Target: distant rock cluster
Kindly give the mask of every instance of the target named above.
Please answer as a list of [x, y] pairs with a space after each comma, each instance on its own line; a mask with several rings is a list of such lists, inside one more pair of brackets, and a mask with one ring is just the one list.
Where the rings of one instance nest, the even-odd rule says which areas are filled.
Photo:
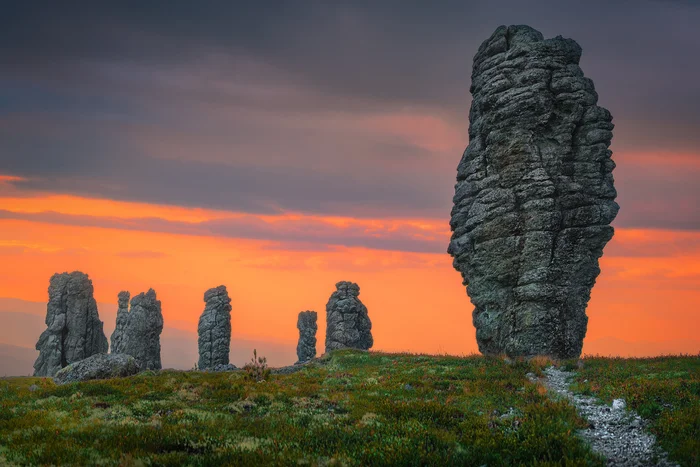
[[221, 285], [206, 291], [204, 295], [205, 308], [199, 320], [198, 329], [198, 339], [199, 357], [198, 366], [200, 370], [213, 369], [228, 365], [231, 339], [231, 301], [225, 286]]
[[448, 250], [474, 304], [473, 318], [480, 352], [487, 354], [507, 354], [513, 356], [547, 355], [559, 358], [572, 358], [580, 355], [587, 326], [586, 307], [599, 270], [598, 261], [606, 244], [613, 236], [612, 222], [618, 211], [612, 173], [615, 164], [611, 159], [612, 118], [609, 111], [597, 105], [598, 96], [590, 79], [585, 77], [579, 66], [581, 47], [574, 41], [560, 36], [545, 40], [540, 32], [527, 26], [500, 26], [479, 48], [474, 58], [471, 91], [473, 98], [470, 112], [469, 143], [458, 166], [451, 225], [453, 233]]
[[[122, 376], [145, 370], [158, 370], [162, 368], [160, 338], [164, 326], [161, 304], [153, 288], [132, 298], [128, 290], [119, 293], [115, 328], [111, 336], [111, 352], [107, 355], [108, 345], [99, 316], [91, 282], [86, 274], [76, 271], [72, 273], [55, 274], [50, 281], [46, 322], [47, 330], [43, 332], [37, 344], [40, 354], [35, 364], [35, 376], [52, 376], [60, 384], [68, 382]], [[359, 299], [360, 286], [352, 282], [339, 281], [326, 306], [326, 352], [341, 348], [369, 349], [373, 346], [372, 327], [366, 307]], [[230, 371], [238, 369], [229, 362], [231, 335], [231, 299], [225, 286], [221, 285], [205, 291], [204, 298], [205, 306], [198, 323], [199, 369], [209, 371]], [[297, 323], [299, 338], [297, 348], [298, 364], [309, 362], [316, 357], [317, 312], [303, 311], [298, 314]]]
[[[35, 365], [34, 375], [54, 377], [59, 384], [67, 382], [128, 375], [143, 370], [158, 370], [162, 368], [160, 338], [164, 324], [160, 301], [157, 299], [155, 290], [151, 289], [132, 298], [127, 290], [118, 293], [118, 305], [115, 328], [111, 337], [111, 353], [107, 355], [108, 345], [99, 316], [91, 282], [86, 274], [76, 271], [71, 273], [54, 274], [50, 280], [46, 321], [47, 329], [42, 333], [36, 346], [40, 353]], [[237, 368], [229, 362], [231, 331], [231, 300], [224, 285], [206, 291], [204, 295], [205, 307], [199, 321], [199, 369], [212, 371], [231, 371]]]
[[96, 301], [93, 296], [93, 284], [86, 274], [76, 271], [71, 273], [54, 274], [51, 278], [48, 291], [49, 297], [45, 322], [48, 327], [41, 335], [36, 345], [39, 355], [34, 365], [34, 376], [54, 376], [61, 368], [96, 354], [105, 354], [108, 349], [108, 342], [103, 330], [103, 324], [99, 318]]
[[325, 346], [327, 352], [338, 349], [351, 348], [367, 350], [373, 346], [373, 339], [371, 331], [372, 326], [367, 309], [358, 297], [360, 292], [359, 286], [354, 282], [341, 281], [336, 284], [336, 290], [331, 296], [326, 306], [326, 312], [327, 326]]
[[318, 328], [317, 321], [317, 313], [314, 311], [303, 311], [299, 313], [297, 323], [297, 328], [299, 331], [299, 339], [297, 349], [298, 363], [303, 363], [313, 359], [316, 355], [316, 333]]

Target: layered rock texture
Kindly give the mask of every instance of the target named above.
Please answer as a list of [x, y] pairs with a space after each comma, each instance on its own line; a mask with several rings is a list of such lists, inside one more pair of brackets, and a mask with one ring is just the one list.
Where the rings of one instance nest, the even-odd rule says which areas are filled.
[[199, 357], [198, 366], [201, 370], [212, 369], [229, 365], [229, 357], [231, 334], [231, 302], [225, 286], [221, 285], [206, 291], [204, 295], [205, 308], [199, 320], [198, 329], [198, 339]]
[[49, 296], [46, 319], [47, 328], [41, 335], [36, 345], [39, 355], [34, 365], [34, 376], [53, 376], [62, 368], [96, 354], [106, 353], [108, 349], [108, 342], [103, 330], [103, 324], [99, 318], [96, 301], [93, 296], [93, 285], [87, 275], [78, 271], [70, 273], [53, 274], [48, 290]]
[[613, 126], [610, 112], [596, 105], [598, 98], [592, 81], [584, 76], [579, 66], [581, 48], [575, 41], [560, 37], [544, 40], [541, 33], [527, 26], [501, 26], [480, 47], [474, 59], [471, 90], [473, 97], [470, 113], [469, 144], [458, 166], [451, 226], [453, 233], [448, 252], [454, 257], [453, 265], [461, 274], [474, 307], [473, 316], [480, 351], [485, 354], [540, 355], [568, 358], [580, 356], [587, 325], [586, 308], [592, 287], [599, 272], [598, 259], [614, 233], [611, 224], [618, 211], [612, 173], [615, 166], [609, 148]]
[[97, 354], [72, 364], [58, 371], [54, 377], [54, 381], [58, 384], [63, 384], [72, 382], [130, 376], [136, 374], [140, 371], [140, 367], [135, 358], [131, 356], [123, 354]]
[[161, 369], [161, 356], [160, 337], [163, 327], [163, 318], [161, 310], [161, 303], [156, 297], [156, 293], [152, 288], [146, 293], [141, 293], [131, 299], [130, 310], [125, 306], [129, 296], [129, 292], [119, 292], [119, 307], [117, 317], [117, 324], [112, 335], [112, 354], [126, 354], [134, 357], [142, 370]]
[[121, 291], [118, 295], [118, 306], [115, 329], [112, 334], [110, 340], [110, 352], [113, 354], [118, 354], [123, 352], [124, 335], [128, 318], [130, 294], [128, 291]]
[[298, 314], [297, 327], [299, 331], [299, 339], [297, 349], [298, 363], [303, 363], [313, 359], [316, 355], [316, 333], [318, 328], [317, 321], [317, 313], [314, 311], [303, 311]]
[[371, 332], [371, 325], [366, 306], [358, 299], [360, 288], [356, 283], [343, 281], [336, 284], [336, 290], [331, 296], [326, 306], [327, 320], [326, 340], [325, 344], [326, 352], [337, 349], [345, 348], [368, 349], [373, 346], [373, 338]]

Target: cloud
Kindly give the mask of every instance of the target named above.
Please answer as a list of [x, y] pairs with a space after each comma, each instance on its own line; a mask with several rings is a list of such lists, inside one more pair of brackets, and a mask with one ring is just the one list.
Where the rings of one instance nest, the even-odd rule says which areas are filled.
[[[582, 68], [595, 81], [601, 103], [615, 115], [614, 152], [683, 151], [698, 159], [700, 112], [700, 63], [695, 59], [700, 41], [695, 31], [700, 9], [684, 3], [641, 2], [632, 10], [626, 4], [597, 1], [563, 8], [554, 0], [525, 4], [513, 0], [486, 6], [472, 2], [448, 2], [428, 6], [419, 2], [269, 3], [242, 9], [227, 1], [195, 6], [186, 2], [120, 3], [99, 5], [89, 2], [8, 7], [0, 22], [0, 40], [13, 46], [0, 52], [0, 173], [27, 178], [15, 187], [127, 200], [267, 213], [294, 211], [364, 217], [387, 216], [448, 217], [455, 169], [467, 136], [471, 60], [479, 45], [501, 23], [530, 23], [548, 36], [571, 36], [583, 46]], [[697, 215], [677, 207], [697, 194], [688, 174], [677, 183], [629, 166], [627, 178], [621, 165], [616, 174], [624, 204], [617, 225], [697, 228]], [[654, 209], [640, 209], [637, 202], [650, 190], [654, 193]]]
[[297, 252], [302, 252], [306, 251], [311, 252], [322, 252], [333, 251], [335, 247], [330, 245], [322, 244], [316, 242], [296, 241], [286, 241], [284, 242], [271, 242], [261, 247], [262, 250], [271, 251], [283, 251], [288, 252], [292, 251]]
[[[344, 214], [360, 216], [393, 215], [425, 216], [430, 212], [448, 213], [452, 195], [453, 173], [435, 171], [435, 162], [426, 150], [398, 141], [378, 141], [375, 135], [349, 130], [330, 138], [311, 126], [295, 129], [281, 126], [273, 118], [269, 127], [236, 125], [245, 116], [239, 115], [228, 127], [219, 129], [216, 135], [184, 133], [188, 136], [183, 139], [176, 130], [153, 129], [145, 125], [100, 125], [90, 119], [73, 121], [45, 118], [43, 124], [53, 130], [38, 140], [30, 124], [21, 129], [14, 125], [0, 125], [0, 136], [4, 145], [0, 168], [5, 173], [30, 178], [13, 185], [18, 188], [125, 200], [263, 213], [286, 211]], [[250, 139], [255, 134], [259, 145]], [[231, 135], [225, 136], [226, 128], [230, 129]], [[209, 154], [198, 159], [198, 154]]]
[[[90, 253], [85, 248], [79, 247], [62, 248], [35, 243], [28, 242], [21, 240], [0, 240], [0, 253], [5, 254], [30, 254], [34, 253], [44, 255], [70, 255], [76, 257], [82, 256]], [[0, 211], [0, 219], [2, 219], [2, 211]]]
[[21, 177], [14, 176], [8, 175], [4, 175], [0, 174], [0, 184], [10, 184], [14, 182], [18, 182], [26, 180], [25, 179]]
[[700, 197], [700, 153], [685, 154], [653, 153], [643, 152], [637, 153], [623, 152], [612, 156], [618, 165], [613, 173], [618, 194], [617, 201], [621, 208], [614, 224], [619, 227], [686, 230], [700, 230], [700, 207], [697, 202]]
[[[3, 16], [0, 40], [17, 46], [0, 56], [15, 71], [26, 73], [52, 65], [60, 69], [97, 63], [145, 63], [166, 67], [216, 54], [224, 64], [250, 57], [280, 71], [280, 79], [295, 82], [334, 95], [396, 103], [426, 103], [465, 108], [471, 60], [480, 43], [500, 24], [532, 24], [548, 36], [560, 34], [577, 39], [584, 47], [585, 71], [593, 76], [601, 93], [629, 116], [637, 115], [640, 107], [650, 119], [678, 116], [678, 109], [684, 109], [684, 117], [699, 117], [686, 93], [698, 90], [696, 77], [700, 69], [694, 58], [699, 41], [693, 30], [700, 13], [698, 6], [683, 2], [638, 2], [633, 9], [623, 2], [593, 1], [565, 7], [553, 0], [529, 2], [510, 0], [487, 5], [475, 1], [447, 2], [429, 6], [419, 2], [308, 2], [292, 5], [282, 2], [246, 6], [245, 11], [232, 3], [216, 1], [197, 6], [186, 2], [151, 2], [146, 6], [127, 1], [103, 6], [81, 1], [61, 6], [48, 2], [40, 8], [15, 4]], [[664, 113], [655, 117], [648, 112], [655, 109]], [[604, 28], [604, 37], [594, 32]], [[636, 99], [643, 92], [645, 99]]]
[[619, 257], [677, 257], [700, 256], [700, 232], [647, 229], [638, 229], [616, 228], [613, 238], [606, 247], [604, 253], [606, 257], [612, 256]]
[[[407, 220], [358, 220], [347, 218], [339, 220], [297, 215], [267, 216], [242, 215], [232, 218], [216, 219], [199, 222], [182, 222], [151, 217], [141, 218], [126, 218], [68, 214], [48, 211], [44, 212], [19, 212], [0, 209], [0, 219], [12, 219], [73, 226], [96, 227], [139, 231], [160, 232], [188, 235], [254, 239], [272, 241], [268, 249], [304, 251], [311, 244], [317, 245], [316, 251], [324, 250], [324, 245], [333, 245], [384, 250], [393, 250], [426, 253], [444, 253], [449, 238], [448, 226], [438, 222], [432, 223]], [[143, 257], [161, 253], [135, 251], [118, 254]], [[32, 246], [23, 244], [6, 245], [13, 248], [28, 248]]]
[[[301, 212], [277, 212], [270, 214], [254, 214], [238, 211], [216, 210], [118, 201], [25, 191], [24, 197], [10, 196], [0, 198], [0, 218], [52, 224], [212, 237], [261, 240], [260, 248], [269, 251], [332, 251], [337, 247], [356, 247], [380, 250], [443, 254], [451, 234], [448, 223], [439, 217], [382, 217], [370, 218], [308, 214]], [[615, 221], [616, 235], [606, 248], [606, 256], [671, 256], [691, 253], [700, 249], [697, 208], [692, 193], [698, 189], [694, 183], [681, 184], [677, 180], [692, 180], [699, 166], [691, 156], [647, 156], [641, 154], [629, 157], [643, 170], [637, 172], [623, 171], [617, 186], [637, 185], [625, 177], [653, 174], [664, 184], [658, 185], [673, 194], [675, 189], [678, 202], [673, 210], [658, 200], [659, 195], [650, 184], [645, 185], [647, 190], [631, 200], [625, 187], [625, 196], [620, 195], [621, 213]], [[15, 240], [5, 240], [0, 247], [20, 251], [45, 248], [41, 245]], [[160, 253], [151, 249], [142, 251], [137, 249], [118, 252], [122, 256], [154, 257]], [[83, 248], [70, 250], [75, 254], [88, 253]], [[620, 162], [621, 170], [625, 170], [626, 162]]]

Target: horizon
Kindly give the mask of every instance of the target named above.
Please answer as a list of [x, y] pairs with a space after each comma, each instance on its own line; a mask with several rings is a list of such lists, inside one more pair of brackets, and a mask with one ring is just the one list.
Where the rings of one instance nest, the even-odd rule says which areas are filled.
[[232, 304], [232, 364], [244, 364], [253, 353], [239, 345], [267, 345], [272, 365], [293, 364], [297, 338], [296, 315], [305, 309], [318, 312], [317, 355], [323, 354], [326, 303], [339, 280], [358, 282], [361, 301], [368, 307], [376, 351], [464, 355], [478, 353], [471, 304], [447, 250], [457, 164], [468, 143], [471, 67], [477, 48], [499, 25], [528, 24], [549, 38], [560, 35], [574, 39], [582, 48], [581, 70], [594, 82], [600, 105], [610, 110], [615, 126], [611, 148], [620, 211], [613, 223], [615, 235], [605, 248], [587, 310], [589, 321], [582, 354], [633, 356], [700, 353], [700, 214], [700, 107], [700, 64], [695, 60], [700, 43], [694, 27], [700, 20], [700, 4], [641, 1], [632, 14], [623, 2], [592, 2], [562, 10], [549, 0], [527, 6], [510, 0], [478, 8], [475, 2], [450, 2], [430, 8], [411, 2], [268, 5], [241, 9], [224, 2], [195, 7], [185, 2], [169, 2], [165, 16], [156, 4], [95, 5], [79, 2], [63, 7], [47, 2], [42, 9], [15, 4], [1, 21], [0, 36], [10, 46], [0, 52], [0, 261], [0, 357], [23, 369], [42, 330], [50, 275], [79, 270], [89, 275], [108, 340], [114, 325], [118, 292], [128, 289], [132, 297], [153, 287], [161, 303], [168, 337], [162, 353], [189, 370], [205, 289], [226, 284]]

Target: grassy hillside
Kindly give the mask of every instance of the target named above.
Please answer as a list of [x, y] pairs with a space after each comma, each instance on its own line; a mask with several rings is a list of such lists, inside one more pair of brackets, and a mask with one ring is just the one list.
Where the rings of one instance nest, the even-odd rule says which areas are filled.
[[605, 358], [586, 358], [584, 367], [577, 371], [576, 380], [570, 389], [580, 393], [594, 395], [608, 404], [615, 398], [624, 398], [629, 406], [650, 423], [650, 431], [656, 435], [659, 443], [669, 453], [671, 458], [688, 465], [700, 466], [700, 356], [664, 357], [640, 359]]
[[[543, 387], [526, 379], [527, 372], [539, 372], [545, 361], [505, 363], [502, 359], [478, 357], [462, 358], [341, 351], [294, 374], [269, 376], [263, 383], [248, 379], [244, 372], [218, 374], [168, 371], [142, 374], [130, 378], [55, 386], [49, 379], [19, 378], [0, 380], [0, 462], [129, 465], [234, 464], [379, 465], [522, 464], [555, 465], [605, 465], [573, 434], [586, 424], [566, 402], [551, 401]], [[688, 371], [678, 378], [695, 386], [690, 395], [697, 405], [698, 359], [686, 359]], [[40, 388], [30, 392], [32, 383]]]

